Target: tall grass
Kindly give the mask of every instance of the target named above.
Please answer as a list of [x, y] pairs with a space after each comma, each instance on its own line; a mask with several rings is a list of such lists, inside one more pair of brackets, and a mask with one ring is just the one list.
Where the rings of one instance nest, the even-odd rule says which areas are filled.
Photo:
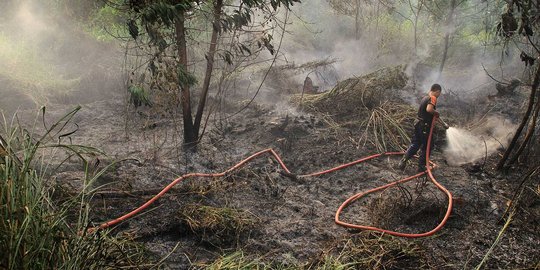
[[[145, 267], [143, 249], [125, 237], [112, 236], [109, 231], [99, 231], [93, 234], [87, 234], [86, 229], [89, 225], [90, 200], [92, 195], [91, 185], [105, 170], [93, 174], [86, 170], [83, 188], [78, 195], [62, 199], [62, 203], [54, 201], [51, 196], [55, 189], [48, 184], [47, 167], [43, 160], [49, 160], [53, 157], [46, 155], [40, 159], [38, 153], [43, 149], [67, 149], [80, 158], [85, 168], [89, 168], [84, 156], [84, 151], [90, 151], [94, 149], [81, 146], [65, 145], [61, 144], [62, 131], [79, 108], [77, 108], [65, 116], [45, 131], [44, 135], [36, 139], [33, 134], [17, 125], [4, 123], [5, 129], [4, 135], [6, 152], [0, 160], [0, 269], [95, 269]], [[59, 151], [45, 151], [44, 153], [55, 153]], [[42, 167], [39, 172], [35, 167]]]
[[363, 133], [358, 142], [358, 148], [362, 143], [362, 146], [369, 142], [376, 148], [378, 152], [397, 151], [401, 151], [410, 144], [408, 133], [404, 128], [404, 123], [413, 123], [416, 116], [415, 112], [411, 107], [411, 106], [399, 104], [389, 104], [386, 102], [382, 105], [372, 110], [369, 117], [361, 125], [361, 129], [363, 129]]

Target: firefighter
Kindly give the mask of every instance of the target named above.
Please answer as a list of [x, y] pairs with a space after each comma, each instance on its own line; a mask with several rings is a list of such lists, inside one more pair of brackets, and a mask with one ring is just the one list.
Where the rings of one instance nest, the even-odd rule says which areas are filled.
[[[439, 84], [433, 84], [427, 96], [422, 99], [418, 111], [417, 120], [414, 126], [414, 134], [411, 141], [411, 144], [403, 157], [400, 161], [398, 166], [400, 170], [404, 170], [409, 159], [415, 155], [420, 149], [422, 150], [419, 158], [418, 167], [418, 172], [422, 172], [426, 170], [426, 152], [428, 139], [433, 117], [439, 117], [439, 113], [436, 109], [437, 100], [443, 90]], [[449, 129], [448, 125], [440, 121], [445, 129]], [[433, 148], [431, 144], [430, 149]]]

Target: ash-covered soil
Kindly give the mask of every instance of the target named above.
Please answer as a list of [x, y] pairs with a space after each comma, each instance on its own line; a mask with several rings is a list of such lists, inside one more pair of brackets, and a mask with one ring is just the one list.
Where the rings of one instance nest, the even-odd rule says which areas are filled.
[[[256, 159], [240, 169], [221, 178], [191, 178], [181, 182], [144, 212], [116, 227], [113, 232], [129, 235], [142, 244], [157, 259], [165, 257], [165, 266], [172, 269], [198, 268], [236, 250], [242, 250], [244, 254], [293, 267], [315, 268], [324, 255], [337, 252], [351, 239], [370, 241], [383, 247], [389, 243], [415, 246], [416, 253], [403, 254], [389, 267], [382, 263], [372, 268], [411, 269], [459, 269], [475, 267], [487, 252], [504, 224], [503, 216], [507, 205], [519, 185], [519, 172], [500, 174], [491, 170], [497, 159], [496, 155], [489, 158], [483, 168], [477, 165], [451, 166], [446, 163], [441, 152], [444, 140], [440, 137], [433, 153], [433, 161], [440, 165], [434, 172], [435, 178], [454, 195], [454, 209], [446, 225], [434, 236], [415, 239], [400, 238], [344, 228], [333, 223], [335, 212], [342, 202], [353, 195], [414, 174], [416, 167], [413, 163], [403, 172], [394, 169], [400, 157], [386, 157], [369, 161], [318, 177], [294, 178], [283, 175], [279, 164], [268, 155]], [[260, 150], [273, 148], [292, 172], [298, 175], [321, 171], [377, 153], [373, 146], [358, 144], [360, 119], [357, 124], [338, 125], [327, 117], [315, 114], [302, 113], [293, 108], [256, 104], [228, 120], [225, 113], [213, 115], [196, 154], [183, 150], [181, 116], [168, 113], [159, 113], [151, 108], [127, 109], [122, 97], [114, 100], [96, 102], [84, 106], [69, 126], [78, 131], [69, 136], [71, 143], [87, 145], [101, 149], [106, 155], [92, 157], [92, 170], [98, 170], [113, 161], [118, 162], [97, 180], [95, 187], [103, 185], [93, 198], [91, 215], [94, 225], [116, 218], [141, 205], [174, 179], [189, 172], [213, 173], [225, 171], [239, 161]], [[342, 219], [355, 224], [378, 226], [403, 232], [419, 233], [431, 230], [438, 224], [446, 210], [447, 198], [424, 177], [371, 195], [356, 202], [344, 211]], [[488, 260], [487, 269], [536, 268], [540, 260], [539, 205], [537, 196], [533, 201], [522, 207]], [[54, 186], [67, 192], [75, 192], [82, 187], [83, 172], [75, 156], [53, 173]], [[186, 208], [238, 209], [219, 225], [206, 228], [196, 227], [187, 219]], [[47, 121], [59, 118], [66, 110], [48, 109]], [[240, 108], [244, 103], [229, 103], [228, 114]], [[60, 164], [63, 159], [59, 157], [51, 163]]]

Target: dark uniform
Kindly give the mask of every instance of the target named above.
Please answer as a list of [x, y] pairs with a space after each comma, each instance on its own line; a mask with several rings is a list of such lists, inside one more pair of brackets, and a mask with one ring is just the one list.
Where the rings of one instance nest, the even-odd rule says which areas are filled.
[[426, 164], [426, 152], [427, 144], [429, 133], [434, 115], [426, 111], [428, 104], [432, 104], [436, 110], [437, 97], [433, 96], [427, 96], [422, 99], [418, 111], [418, 118], [414, 126], [414, 134], [412, 138], [411, 143], [404, 157], [404, 162], [405, 162], [417, 153], [420, 148], [422, 149], [419, 159], [419, 171], [424, 171]]

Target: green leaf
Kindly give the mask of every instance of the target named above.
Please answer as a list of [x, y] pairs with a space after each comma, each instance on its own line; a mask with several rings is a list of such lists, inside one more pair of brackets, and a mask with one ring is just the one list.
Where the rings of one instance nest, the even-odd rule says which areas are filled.
[[177, 74], [179, 83], [181, 87], [192, 86], [196, 84], [197, 82], [197, 78], [186, 69], [183, 65], [179, 65], [177, 69]]
[[145, 105], [150, 106], [150, 101], [148, 92], [141, 86], [139, 85], [131, 85], [128, 87], [128, 91], [130, 94], [130, 98], [133, 103], [137, 106], [141, 105]]
[[252, 53], [250, 49], [244, 44], [241, 44], [239, 45], [242, 51], [247, 53], [247, 55], [251, 55]]

